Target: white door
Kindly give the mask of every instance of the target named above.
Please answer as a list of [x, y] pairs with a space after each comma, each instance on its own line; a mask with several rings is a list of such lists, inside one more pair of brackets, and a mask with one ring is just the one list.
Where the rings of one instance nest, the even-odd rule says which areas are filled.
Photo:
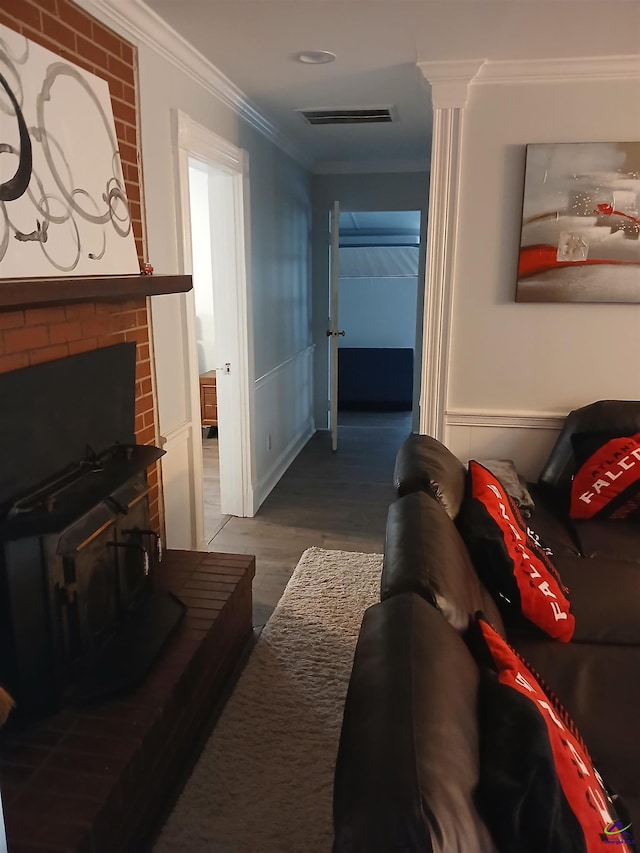
[[331, 442], [333, 451], [337, 451], [338, 441], [338, 362], [339, 352], [338, 344], [339, 336], [345, 334], [339, 330], [338, 310], [339, 306], [339, 232], [340, 206], [339, 202], [335, 200], [330, 215], [330, 291], [329, 322], [327, 334], [330, 339], [329, 344], [329, 354], [330, 390], [329, 399]]

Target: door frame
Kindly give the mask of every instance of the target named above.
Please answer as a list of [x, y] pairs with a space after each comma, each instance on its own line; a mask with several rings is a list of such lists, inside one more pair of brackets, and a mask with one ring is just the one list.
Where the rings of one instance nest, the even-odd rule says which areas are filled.
[[[196, 159], [231, 177], [234, 201], [235, 266], [237, 274], [232, 278], [214, 281], [214, 306], [224, 312], [224, 321], [215, 325], [228, 333], [217, 344], [221, 362], [231, 361], [237, 393], [233, 395], [235, 411], [222, 415], [233, 418], [234, 440], [231, 447], [224, 447], [228, 474], [224, 483], [224, 513], [239, 516], [254, 516], [254, 499], [253, 404], [251, 392], [250, 370], [253, 363], [252, 340], [249, 334], [251, 315], [251, 292], [248, 272], [250, 265], [248, 256], [249, 160], [246, 152], [194, 121], [180, 109], [172, 109], [172, 117], [176, 179], [177, 216], [180, 272], [192, 274], [191, 218], [189, 184], [189, 159]], [[194, 295], [192, 290], [186, 294], [186, 336], [185, 345], [189, 376], [186, 391], [193, 424], [201, 424]], [[206, 547], [204, 526], [202, 442], [193, 441], [193, 506], [195, 511], [192, 523], [194, 541]]]
[[[424, 311], [426, 284], [426, 250], [428, 234], [428, 217], [426, 209], [411, 205], [404, 207], [373, 203], [369, 199], [366, 204], [358, 200], [346, 207], [341, 200], [330, 202], [327, 215], [330, 224], [333, 216], [343, 213], [358, 212], [417, 212], [420, 217], [420, 225], [419, 254], [417, 278], [417, 293], [414, 328], [414, 369], [412, 393], [412, 431], [417, 432], [419, 427], [422, 405], [421, 401], [423, 382], [422, 354], [427, 334], [424, 319]], [[333, 337], [332, 332], [338, 333], [339, 316], [335, 316], [337, 322], [334, 326], [329, 315], [326, 332], [327, 340], [328, 411], [327, 426], [332, 442], [332, 450], [337, 450], [337, 438], [334, 438], [332, 427], [333, 418], [331, 409], [334, 393], [336, 400], [336, 424], [337, 420], [337, 369], [335, 390], [331, 367], [331, 350], [333, 343], [338, 339]], [[327, 231], [326, 240], [328, 262], [327, 267], [327, 280], [329, 284], [329, 305], [333, 304], [332, 281], [334, 274], [332, 260], [333, 240], [334, 234], [330, 225]], [[339, 227], [336, 241], [339, 245]], [[336, 274], [339, 280], [339, 262]]]
[[334, 201], [330, 212], [329, 243], [330, 262], [329, 267], [329, 284], [330, 300], [328, 330], [327, 334], [329, 338], [329, 403], [331, 443], [332, 451], [336, 451], [338, 447], [338, 369], [339, 303], [339, 265], [340, 205], [339, 201]]

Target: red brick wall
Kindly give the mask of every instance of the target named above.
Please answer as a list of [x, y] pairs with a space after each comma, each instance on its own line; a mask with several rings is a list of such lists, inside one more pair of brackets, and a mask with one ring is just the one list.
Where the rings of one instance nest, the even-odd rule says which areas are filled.
[[[109, 86], [138, 256], [142, 260], [145, 256], [138, 154], [138, 130], [136, 102], [136, 49], [68, 0], [1, 0], [0, 23], [106, 80]], [[136, 435], [138, 443], [154, 443], [156, 435], [149, 339], [149, 322], [145, 298], [120, 302], [71, 304], [65, 306], [0, 313], [0, 373], [124, 341], [137, 341]], [[157, 467], [150, 471], [152, 524], [160, 524], [159, 473]]]

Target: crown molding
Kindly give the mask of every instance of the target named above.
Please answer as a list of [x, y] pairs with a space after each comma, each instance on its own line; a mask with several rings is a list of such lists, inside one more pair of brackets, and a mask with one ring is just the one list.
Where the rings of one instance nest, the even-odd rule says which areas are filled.
[[551, 82], [584, 82], [640, 80], [640, 54], [588, 57], [510, 60], [427, 61], [416, 64], [427, 81], [432, 85], [433, 108], [461, 108], [465, 106], [469, 85], [516, 84]]
[[614, 80], [633, 80], [640, 81], [640, 54], [629, 55], [544, 59], [490, 61], [484, 64], [473, 83], [478, 84], [558, 82], [572, 82], [576, 81], [591, 82]]
[[311, 162], [260, 110], [233, 82], [141, 0], [74, 0], [81, 8], [111, 26], [135, 44], [143, 44], [153, 50], [212, 95], [257, 131], [305, 168], [310, 168]]

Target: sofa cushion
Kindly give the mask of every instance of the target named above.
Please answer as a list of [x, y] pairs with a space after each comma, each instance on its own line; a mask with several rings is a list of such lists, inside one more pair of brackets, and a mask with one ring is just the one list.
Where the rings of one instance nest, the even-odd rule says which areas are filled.
[[532, 535], [515, 505], [497, 479], [486, 469], [472, 459], [469, 464], [469, 492], [458, 520], [459, 525], [479, 576], [496, 600], [505, 618], [513, 622], [523, 617], [553, 638], [568, 642], [574, 631], [574, 618], [571, 614], [567, 591], [549, 557]]
[[576, 433], [571, 438], [578, 467], [571, 486], [570, 516], [574, 519], [608, 518], [621, 519], [640, 513], [640, 432], [632, 436], [613, 437], [600, 432]]
[[567, 501], [563, 499], [553, 490], [529, 482], [528, 487], [534, 501], [535, 507], [530, 518], [527, 522], [530, 527], [536, 531], [543, 543], [551, 549], [554, 557], [561, 554], [574, 555], [579, 555], [581, 551], [575, 535], [575, 526], [567, 517]]
[[571, 611], [575, 619], [575, 628], [571, 642], [640, 645], [640, 564], [603, 557], [597, 560], [589, 560], [579, 557], [559, 556], [554, 558], [554, 562], [563, 580], [571, 591]]
[[640, 564], [640, 519], [636, 517], [617, 521], [596, 519], [584, 521], [573, 521], [572, 526], [579, 549], [580, 555], [593, 559], [607, 558]]
[[640, 680], [635, 675], [640, 669], [640, 646], [575, 643], [561, 644], [513, 636], [511, 640], [514, 647], [537, 671], [543, 673], [545, 682], [562, 703], [576, 723], [588, 746], [596, 766], [629, 807], [631, 817], [639, 832], [637, 840], [640, 844], [640, 752]]
[[[580, 734], [565, 710], [525, 663], [483, 619], [478, 619], [478, 642], [485, 645], [479, 659], [487, 657], [491, 670], [483, 670], [479, 707], [481, 762], [479, 794], [479, 805], [500, 849], [530, 853], [570, 851], [589, 853], [608, 850], [612, 825], [622, 818], [625, 822], [615, 825], [629, 828], [626, 811], [618, 810], [594, 767]], [[618, 849], [631, 851], [627, 844], [620, 844]]]
[[458, 632], [466, 631], [476, 612], [485, 608], [488, 619], [504, 633], [504, 626], [496, 606], [478, 578], [465, 545], [454, 523], [437, 500], [425, 492], [416, 492], [400, 498], [391, 504], [388, 513], [380, 598], [385, 599], [403, 592], [416, 592], [437, 608]]
[[463, 463], [440, 442], [428, 435], [411, 435], [400, 447], [396, 458], [394, 474], [394, 485], [399, 497], [423, 489], [441, 503], [451, 518], [456, 518], [465, 494], [466, 471]]
[[640, 563], [640, 518], [636, 517], [611, 521], [605, 519], [573, 520], [568, 517], [568, 502], [552, 490], [538, 485], [528, 484], [535, 502], [535, 509], [528, 523], [540, 536], [541, 540], [552, 549], [554, 562], [562, 555], [579, 555], [591, 558], [602, 557], [631, 562]]
[[477, 810], [475, 800], [479, 771], [479, 752], [477, 719], [478, 669], [465, 643], [440, 614], [422, 598], [414, 594], [397, 595], [368, 609], [364, 615], [347, 694], [335, 773], [334, 798], [334, 853], [452, 853], [497, 853], [489, 832]]

